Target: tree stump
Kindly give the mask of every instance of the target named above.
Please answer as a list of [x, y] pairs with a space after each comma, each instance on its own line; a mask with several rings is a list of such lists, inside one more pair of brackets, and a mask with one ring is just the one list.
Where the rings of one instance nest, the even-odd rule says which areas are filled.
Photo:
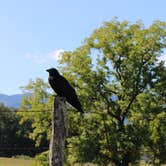
[[57, 96], [55, 96], [54, 101], [52, 115], [52, 133], [50, 143], [49, 160], [49, 166], [63, 166], [64, 162], [64, 152], [65, 142], [66, 132], [66, 128], [65, 107], [65, 98]]

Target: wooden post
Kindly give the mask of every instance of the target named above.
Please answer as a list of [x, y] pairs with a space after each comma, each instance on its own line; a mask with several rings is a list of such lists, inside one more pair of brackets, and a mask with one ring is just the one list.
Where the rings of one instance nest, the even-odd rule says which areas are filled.
[[66, 135], [65, 116], [65, 98], [57, 96], [55, 96], [54, 100], [52, 116], [52, 133], [50, 143], [49, 160], [49, 166], [63, 166], [64, 162], [64, 155], [65, 139]]

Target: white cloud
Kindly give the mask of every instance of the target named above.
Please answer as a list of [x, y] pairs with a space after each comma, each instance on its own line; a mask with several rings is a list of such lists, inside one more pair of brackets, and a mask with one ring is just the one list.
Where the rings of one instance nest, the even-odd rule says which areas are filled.
[[60, 60], [62, 57], [63, 52], [64, 54], [64, 50], [62, 49], [58, 49], [60, 50], [56, 50], [50, 53], [51, 57], [55, 60]]
[[32, 53], [28, 53], [24, 56], [26, 56], [26, 58], [30, 60], [34, 63], [39, 64], [43, 64], [47, 62], [47, 58], [42, 55], [32, 54], [34, 53], [30, 54]]
[[62, 55], [64, 51], [63, 49], [57, 49], [59, 50], [55, 50], [48, 53], [43, 54], [31, 53], [27, 53], [25, 56], [26, 58], [36, 64], [41, 64], [39, 65], [44, 64], [45, 64], [49, 63], [54, 60], [58, 61], [59, 60], [62, 58]]

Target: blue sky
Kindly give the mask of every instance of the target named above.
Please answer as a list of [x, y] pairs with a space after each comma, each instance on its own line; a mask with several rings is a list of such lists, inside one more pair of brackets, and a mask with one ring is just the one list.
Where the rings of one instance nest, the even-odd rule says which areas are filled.
[[133, 22], [140, 19], [148, 26], [155, 20], [166, 21], [166, 13], [165, 11], [166, 1], [164, 0], [93, 0], [0, 0], [0, 75], [1, 79], [0, 84], [0, 93], [11, 94], [21, 93], [19, 87], [22, 86], [27, 85], [30, 79], [34, 79], [40, 77], [47, 81], [47, 74], [44, 70], [50, 67], [57, 67], [57, 55], [63, 50], [72, 50], [80, 45], [83, 40], [91, 34], [93, 30], [102, 25], [103, 22], [111, 20], [115, 15], [120, 21], [125, 20]]

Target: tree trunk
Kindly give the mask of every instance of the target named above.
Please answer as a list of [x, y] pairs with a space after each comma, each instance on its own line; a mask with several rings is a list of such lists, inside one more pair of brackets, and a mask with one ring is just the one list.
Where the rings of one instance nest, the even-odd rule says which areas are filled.
[[115, 166], [128, 166], [129, 164], [129, 159], [128, 155], [125, 155], [122, 160], [114, 159], [111, 161], [113, 162]]
[[126, 157], [125, 155], [122, 161], [122, 166], [128, 166], [129, 164], [129, 159], [127, 154]]
[[124, 162], [120, 163], [115, 163], [116, 166], [128, 166], [130, 164], [127, 162]]
[[49, 166], [63, 166], [64, 162], [64, 155], [65, 139], [66, 135], [65, 118], [65, 98], [64, 98], [57, 96], [54, 98], [54, 102], [52, 116], [52, 133], [50, 143], [49, 163]]

